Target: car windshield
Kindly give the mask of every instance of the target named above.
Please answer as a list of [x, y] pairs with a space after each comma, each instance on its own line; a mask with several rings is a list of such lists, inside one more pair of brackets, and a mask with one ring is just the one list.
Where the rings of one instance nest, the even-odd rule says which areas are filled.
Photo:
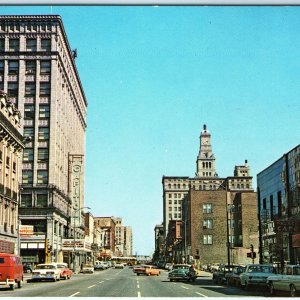
[[248, 268], [248, 272], [253, 273], [251, 272], [264, 273], [273, 273], [275, 272], [273, 267], [271, 266], [251, 266]]
[[57, 268], [53, 265], [37, 265], [36, 269], [55, 269]]

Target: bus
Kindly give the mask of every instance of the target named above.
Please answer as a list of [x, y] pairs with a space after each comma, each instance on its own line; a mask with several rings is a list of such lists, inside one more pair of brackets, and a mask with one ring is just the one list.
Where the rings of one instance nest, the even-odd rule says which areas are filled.
[[122, 263], [127, 265], [130, 266], [136, 265], [137, 263], [136, 257], [132, 257], [118, 256], [112, 256], [111, 259], [112, 262], [118, 263]]

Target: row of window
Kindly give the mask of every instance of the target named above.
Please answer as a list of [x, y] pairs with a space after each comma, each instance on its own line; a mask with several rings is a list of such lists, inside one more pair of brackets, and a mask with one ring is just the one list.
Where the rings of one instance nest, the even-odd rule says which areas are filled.
[[[38, 130], [38, 140], [41, 141], [49, 140], [49, 127], [39, 127]], [[24, 131], [23, 136], [26, 137], [33, 139], [34, 139], [34, 127], [24, 127]]]
[[169, 194], [169, 196], [167, 197], [172, 198], [172, 195], [174, 195], [174, 198], [181, 198], [182, 194], [178, 193], [180, 194]]
[[[178, 207], [174, 207], [174, 211], [181, 211], [181, 207], [180, 206]], [[173, 207], [169, 207], [169, 211], [172, 211], [173, 209]]]
[[[174, 182], [173, 187], [173, 188], [177, 189], [176, 188], [180, 189], [181, 188], [181, 184], [175, 184]], [[187, 185], [185, 184], [183, 184], [182, 187], [184, 189], [186, 189]], [[172, 188], [172, 184], [168, 184], [168, 188], [171, 189]]]
[[[38, 151], [38, 162], [47, 162], [49, 158], [49, 152], [48, 148], [39, 148]], [[25, 148], [23, 152], [23, 162], [32, 162], [34, 159], [34, 149], [32, 148]]]
[[26, 24], [20, 23], [13, 21], [12, 23], [2, 22], [0, 22], [0, 31], [16, 31], [20, 32], [21, 30], [21, 28], [29, 32], [35, 31], [35, 32], [39, 31], [44, 32], [50, 32], [52, 27], [51, 24], [43, 23], [28, 23]]
[[182, 200], [181, 202], [181, 199], [177, 200], [170, 200], [169, 198], [169, 204], [173, 204], [171, 203], [176, 204], [181, 204]]
[[[49, 39], [41, 38], [39, 47], [37, 47], [37, 39], [35, 38], [27, 38], [26, 40], [25, 51], [31, 51], [29, 52], [38, 51], [51, 51], [51, 39]], [[8, 45], [7, 47], [8, 51], [16, 52], [20, 51], [20, 39], [18, 38], [10, 38], [12, 39], [8, 39]], [[5, 39], [0, 39], [0, 52], [4, 52], [6, 48], [5, 41]]]
[[171, 212], [169, 215], [169, 219], [172, 219], [174, 217], [176, 220], [177, 218], [181, 219], [181, 213], [174, 213], [174, 216]]
[[[31, 75], [36, 74], [37, 65], [37, 61], [35, 60], [28, 60], [26, 61], [25, 62], [25, 74], [27, 75]], [[7, 66], [8, 70], [7, 68], [8, 75], [18, 75], [19, 73], [19, 61], [11, 60], [9, 60]], [[42, 60], [44, 61], [40, 61], [40, 75], [49, 75], [51, 71], [51, 61], [47, 60]], [[3, 60], [0, 60], [0, 74], [4, 74], [5, 68], [5, 64]]]
[[[27, 120], [35, 119], [35, 106], [33, 105], [24, 105], [24, 119]], [[50, 109], [49, 105], [40, 105], [39, 108], [39, 118], [49, 118], [50, 116]]]
[[[22, 184], [33, 184], [33, 171], [31, 170], [23, 170], [22, 173]], [[46, 170], [38, 170], [37, 173], [37, 184], [48, 184], [48, 171]]]

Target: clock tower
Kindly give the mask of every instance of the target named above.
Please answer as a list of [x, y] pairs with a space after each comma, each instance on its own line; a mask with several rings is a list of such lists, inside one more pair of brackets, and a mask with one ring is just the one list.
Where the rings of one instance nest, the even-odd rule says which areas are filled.
[[196, 177], [218, 177], [215, 167], [215, 159], [214, 155], [212, 151], [211, 140], [211, 135], [207, 129], [206, 125], [204, 125], [202, 131], [200, 135], [200, 148], [196, 163], [197, 164], [197, 168]]

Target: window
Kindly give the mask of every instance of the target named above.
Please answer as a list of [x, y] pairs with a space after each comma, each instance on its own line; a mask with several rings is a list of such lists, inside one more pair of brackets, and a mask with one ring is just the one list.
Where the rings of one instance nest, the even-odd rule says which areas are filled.
[[25, 73], [28, 75], [37, 73], [36, 72], [36, 62], [34, 61], [26, 61], [26, 66]]
[[48, 182], [48, 171], [40, 170], [38, 171], [37, 172], [37, 183], [40, 184], [47, 184]]
[[40, 127], [38, 133], [38, 140], [41, 141], [48, 140], [49, 138], [49, 128], [47, 127]]
[[38, 162], [43, 162], [48, 161], [49, 154], [49, 150], [46, 148], [42, 148], [38, 149]]
[[22, 194], [21, 197], [21, 207], [32, 207], [32, 195], [30, 194]]
[[10, 75], [14, 75], [18, 74], [19, 70], [19, 65], [18, 61], [9, 61], [8, 64], [8, 74]]
[[37, 49], [37, 43], [36, 39], [27, 39], [26, 42], [26, 50], [29, 51], [36, 51]]
[[5, 51], [5, 39], [0, 39], [0, 51], [3, 52]]
[[24, 130], [24, 137], [29, 137], [33, 138], [34, 136], [34, 128], [32, 127], [25, 127]]
[[204, 219], [203, 222], [203, 228], [206, 229], [212, 229], [213, 223], [212, 219]]
[[50, 61], [41, 61], [40, 66], [40, 73], [43, 74], [50, 74], [51, 66], [51, 65]]
[[47, 194], [37, 194], [37, 207], [47, 207]]
[[172, 204], [172, 200], [169, 200], [169, 204]]
[[49, 106], [47, 105], [41, 105], [39, 108], [39, 118], [49, 118]]
[[169, 211], [172, 211], [172, 207], [170, 205], [169, 207]]
[[51, 40], [49, 39], [41, 39], [41, 50], [44, 51], [51, 51]]
[[212, 204], [203, 204], [203, 213], [212, 213]]
[[211, 245], [212, 243], [212, 235], [203, 235], [203, 244], [206, 245]]
[[172, 194], [168, 194], [168, 197], [171, 198], [172, 198]]
[[33, 182], [33, 172], [29, 170], [23, 170], [22, 175], [22, 183], [25, 184], [32, 184]]
[[41, 96], [45, 96], [50, 95], [50, 84], [48, 83], [41, 83], [40, 86], [40, 94]]
[[29, 149], [24, 149], [23, 154], [23, 161], [26, 162], [33, 161], [33, 154], [34, 152], [32, 148], [27, 148]]
[[18, 84], [16, 83], [9, 82], [8, 85], [8, 96], [11, 97], [17, 97], [18, 95]]
[[0, 61], [0, 74], [4, 74], [4, 61]]
[[25, 86], [25, 96], [34, 96], [36, 92], [36, 87], [35, 83], [26, 83]]
[[10, 39], [9, 42], [9, 51], [19, 51], [19, 39]]

